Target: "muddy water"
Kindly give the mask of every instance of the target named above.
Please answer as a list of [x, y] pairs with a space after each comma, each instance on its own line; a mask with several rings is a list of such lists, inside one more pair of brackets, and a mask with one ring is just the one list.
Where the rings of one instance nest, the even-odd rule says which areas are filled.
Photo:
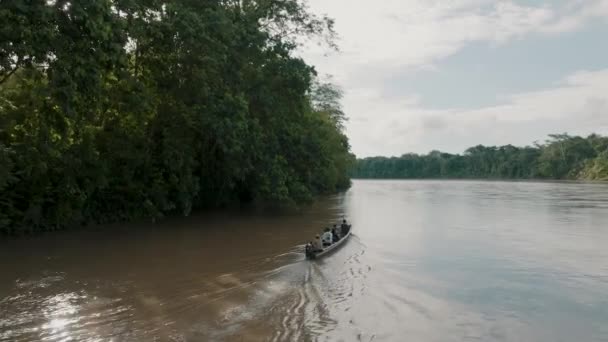
[[[608, 341], [608, 186], [602, 184], [414, 181], [355, 181], [353, 188], [345, 194], [324, 199], [303, 213], [276, 216], [251, 213], [207, 214], [150, 225], [141, 224], [53, 234], [22, 240], [0, 241], [0, 341], [428, 341]], [[303, 259], [302, 244], [323, 226], [336, 221], [344, 215], [353, 222], [353, 236], [338, 252], [323, 260], [311, 262]]]

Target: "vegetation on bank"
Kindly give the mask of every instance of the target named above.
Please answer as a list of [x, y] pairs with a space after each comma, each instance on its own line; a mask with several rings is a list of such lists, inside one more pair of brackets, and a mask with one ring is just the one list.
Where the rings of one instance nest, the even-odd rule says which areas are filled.
[[535, 146], [517, 147], [510, 145], [497, 147], [480, 145], [467, 149], [463, 155], [433, 151], [426, 155], [405, 154], [400, 157], [375, 157], [359, 159], [352, 173], [353, 178], [384, 178], [407, 179], [440, 178], [543, 179], [572, 179], [608, 181], [608, 137], [593, 134], [585, 138], [566, 134], [555, 134], [543, 144], [535, 144]]
[[354, 163], [347, 138], [342, 131], [344, 117], [339, 104], [341, 92], [331, 84], [318, 81], [314, 69], [293, 53], [304, 38], [318, 38], [332, 45], [332, 20], [312, 15], [300, 0], [52, 0], [5, 0], [0, 5], [0, 232], [9, 233], [57, 229], [81, 224], [190, 213], [192, 209], [216, 207], [232, 203], [255, 202], [278, 204], [307, 202], [317, 194], [332, 192], [350, 186], [348, 171]]

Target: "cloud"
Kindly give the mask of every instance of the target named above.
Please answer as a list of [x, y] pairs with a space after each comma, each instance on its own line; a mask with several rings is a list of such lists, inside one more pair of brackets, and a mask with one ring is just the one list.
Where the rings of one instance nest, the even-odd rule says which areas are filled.
[[570, 0], [561, 10], [561, 14], [549, 25], [542, 27], [541, 31], [545, 33], [559, 33], [573, 31], [579, 29], [592, 19], [604, 19], [608, 17], [608, 0]]
[[359, 138], [352, 142], [360, 157], [380, 154], [399, 155], [408, 152], [425, 153], [433, 149], [459, 153], [468, 147], [481, 143], [489, 145], [503, 145], [507, 144], [528, 145], [532, 143], [532, 139], [541, 139], [551, 133], [567, 132], [583, 134], [591, 132], [608, 133], [608, 69], [593, 72], [581, 71], [569, 76], [552, 88], [510, 96], [506, 104], [471, 110], [429, 110], [415, 105], [404, 103], [385, 103], [378, 108], [378, 112], [370, 111], [369, 115], [376, 119], [361, 125], [357, 122], [351, 123], [349, 129]]
[[[428, 67], [438, 60], [452, 55], [469, 43], [486, 41], [499, 44], [531, 34], [550, 34], [561, 33], [578, 29], [591, 19], [608, 17], [608, 0], [570, 0], [560, 7], [556, 5], [530, 6], [520, 5], [513, 1], [473, 0], [434, 1], [430, 0], [385, 0], [376, 4], [361, 0], [313, 0], [309, 2], [313, 10], [328, 14], [336, 19], [336, 28], [341, 37], [340, 46], [343, 52], [319, 64], [328, 64], [329, 68], [337, 68], [337, 74], [342, 77], [352, 71], [352, 66], [373, 65], [381, 65], [386, 69], [398, 67]], [[304, 56], [319, 61], [324, 54], [310, 46]]]
[[[335, 18], [341, 52], [326, 55], [326, 51], [313, 45], [307, 46], [302, 52], [303, 57], [322, 74], [332, 74], [336, 82], [345, 90], [344, 109], [350, 119], [347, 129], [355, 153], [360, 156], [422, 152], [435, 148], [456, 152], [475, 144], [530, 143], [531, 137], [539, 138], [556, 130], [575, 132], [577, 128], [602, 122], [601, 112], [606, 106], [608, 75], [606, 71], [576, 73], [563, 80], [562, 84], [548, 85], [545, 90], [508, 96], [502, 99], [505, 104], [467, 111], [451, 110], [440, 111], [423, 108], [416, 93], [403, 94], [399, 89], [386, 89], [392, 76], [412, 71], [433, 70], [440, 72], [441, 62], [473, 43], [478, 42], [501, 45], [531, 36], [554, 36], [581, 29], [590, 21], [608, 19], [608, 0], [572, 0], [550, 1], [536, 6], [519, 4], [515, 1], [477, 0], [386, 0], [376, 3], [360, 0], [309, 0], [310, 6], [316, 13], [323, 13]], [[577, 116], [585, 115], [585, 121], [578, 121]]]

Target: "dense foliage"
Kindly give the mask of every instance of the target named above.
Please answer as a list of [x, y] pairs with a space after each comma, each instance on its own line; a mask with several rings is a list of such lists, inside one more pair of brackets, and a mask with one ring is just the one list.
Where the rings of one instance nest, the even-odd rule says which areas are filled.
[[12, 233], [36, 230], [50, 230], [92, 222], [104, 222], [170, 214], [188, 214], [194, 208], [205, 208], [249, 201], [277, 204], [292, 204], [310, 200], [315, 195], [349, 187], [348, 170], [355, 161], [342, 128], [344, 116], [339, 106], [340, 90], [317, 80], [315, 70], [293, 54], [303, 38], [319, 38], [332, 45], [332, 20], [312, 15], [299, 0], [2, 0], [0, 4], [0, 232]]
[[533, 147], [517, 147], [510, 145], [495, 147], [477, 146], [467, 149], [463, 155], [445, 153], [434, 151], [426, 155], [406, 154], [399, 157], [373, 157], [358, 160], [353, 172], [354, 178], [409, 178], [413, 179], [428, 178], [484, 178], [507, 179], [571, 179], [608, 180], [608, 137], [591, 135], [586, 138], [564, 134], [550, 135], [550, 139], [543, 144], [538, 144]]

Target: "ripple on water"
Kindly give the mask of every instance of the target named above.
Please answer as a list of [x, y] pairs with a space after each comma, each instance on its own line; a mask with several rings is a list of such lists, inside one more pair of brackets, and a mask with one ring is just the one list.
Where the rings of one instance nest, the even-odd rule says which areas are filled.
[[[110, 259], [106, 264], [84, 260], [83, 250], [50, 248], [53, 261], [38, 268], [38, 256], [32, 260], [32, 269], [9, 271], [9, 288], [0, 295], [0, 341], [64, 340], [91, 341], [101, 340], [234, 341], [396, 341], [406, 339], [414, 341], [608, 341], [608, 269], [606, 265], [608, 236], [608, 192], [595, 186], [534, 183], [474, 182], [357, 182], [348, 195], [316, 208], [315, 215], [305, 216], [297, 229], [290, 229], [293, 218], [251, 221], [243, 218], [241, 231], [227, 223], [231, 231], [202, 229], [200, 221], [186, 229], [171, 226], [167, 233], [137, 232], [134, 236], [108, 237], [109, 244], [95, 252]], [[356, 226], [352, 239], [331, 256], [317, 261], [304, 261], [301, 243], [323, 225], [339, 216], [345, 210]], [[0, 249], [3, 259], [21, 260], [34, 251], [8, 253]], [[229, 243], [240, 241], [240, 236], [248, 237], [233, 250], [223, 248]], [[87, 251], [101, 244], [96, 240], [87, 245]], [[78, 239], [78, 246], [87, 240]]]

